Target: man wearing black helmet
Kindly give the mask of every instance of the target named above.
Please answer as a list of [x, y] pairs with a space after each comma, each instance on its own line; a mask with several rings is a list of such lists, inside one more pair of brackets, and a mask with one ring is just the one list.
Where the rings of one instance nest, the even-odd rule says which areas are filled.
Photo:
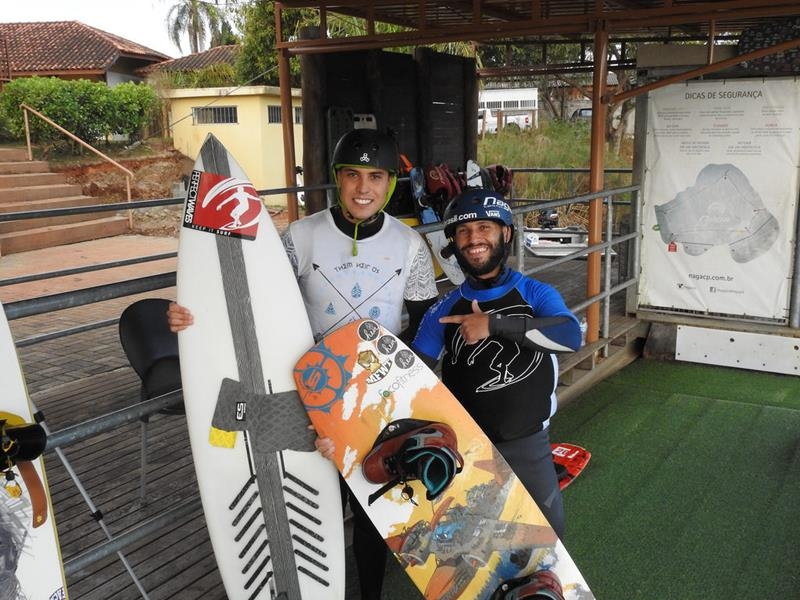
[[576, 351], [581, 345], [580, 325], [555, 289], [509, 268], [506, 263], [514, 232], [511, 211], [503, 196], [490, 190], [470, 189], [455, 197], [447, 207], [444, 216], [445, 234], [450, 240], [450, 247], [466, 276], [466, 281], [427, 311], [411, 347], [430, 365], [442, 360], [442, 380], [464, 406], [505, 458], [539, 506], [560, 537], [564, 532], [563, 505], [552, 457], [548, 431], [551, 416], [555, 413], [558, 367], [555, 353]]
[[359, 318], [374, 318], [392, 332], [400, 333], [403, 304], [408, 311], [410, 340], [424, 313], [437, 296], [434, 273], [429, 249], [420, 235], [384, 211], [396, 184], [399, 162], [399, 152], [395, 141], [387, 134], [367, 129], [358, 129], [345, 134], [336, 145], [331, 162], [332, 175], [337, 185], [338, 205], [292, 223], [282, 237], [299, 282], [315, 338], [319, 339], [346, 323]]
[[[437, 291], [431, 257], [426, 243], [415, 231], [383, 211], [395, 188], [399, 163], [399, 154], [396, 143], [390, 136], [373, 130], [359, 129], [345, 134], [336, 145], [331, 162], [332, 175], [337, 185], [338, 205], [290, 224], [282, 239], [298, 279], [315, 338], [319, 339], [347, 322], [364, 317], [374, 318], [395, 334], [400, 332], [403, 301], [410, 321], [403, 337], [408, 341], [412, 338], [425, 311], [436, 299]], [[354, 517], [353, 545], [362, 598], [376, 600], [380, 597], [387, 553], [386, 544], [352, 495], [350, 503]], [[328, 440], [318, 440], [318, 447], [323, 454], [330, 455], [333, 449]]]
[[[354, 320], [369, 317], [408, 341], [412, 339], [425, 312], [434, 302], [438, 294], [430, 252], [422, 237], [402, 222], [383, 212], [395, 188], [400, 160], [397, 144], [391, 136], [375, 130], [360, 129], [347, 132], [336, 145], [331, 162], [332, 175], [337, 187], [338, 205], [291, 223], [282, 236], [284, 247], [297, 277], [315, 340]], [[387, 553], [385, 542], [356, 501], [350, 501], [354, 517], [353, 546], [363, 600], [376, 600], [380, 597]], [[192, 315], [187, 309], [172, 302], [167, 314], [171, 330], [179, 331], [192, 323]], [[331, 440], [317, 439], [317, 447], [324, 456], [331, 457], [333, 452]], [[400, 333], [403, 305], [409, 314], [407, 329]]]

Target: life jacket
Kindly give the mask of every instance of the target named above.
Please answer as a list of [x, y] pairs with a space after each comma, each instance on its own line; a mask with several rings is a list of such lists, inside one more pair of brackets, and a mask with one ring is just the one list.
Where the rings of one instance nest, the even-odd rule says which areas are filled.
[[426, 498], [431, 501], [438, 497], [451, 483], [455, 475], [463, 470], [463, 459], [457, 449], [457, 438], [452, 428], [443, 423], [414, 419], [401, 419], [389, 423], [378, 436], [372, 448], [362, 463], [362, 472], [369, 483], [384, 484], [381, 488], [369, 496], [368, 502], [369, 506], [378, 498], [397, 485], [404, 485], [403, 494], [413, 503], [413, 489], [407, 482], [413, 480], [420, 480], [426, 488]]
[[429, 194], [433, 196], [438, 196], [445, 204], [454, 197], [460, 193], [466, 184], [461, 175], [452, 171], [448, 165], [444, 163], [436, 165], [429, 165], [425, 170], [426, 187]]

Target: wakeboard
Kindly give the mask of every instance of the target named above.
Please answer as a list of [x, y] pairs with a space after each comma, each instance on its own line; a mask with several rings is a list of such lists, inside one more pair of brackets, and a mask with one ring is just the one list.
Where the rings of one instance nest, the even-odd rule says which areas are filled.
[[335, 465], [403, 568], [427, 599], [482, 599], [515, 597], [501, 587], [537, 573], [536, 581], [545, 580], [548, 572], [560, 581], [564, 598], [594, 598], [578, 568], [536, 504], [506, 462], [463, 407], [435, 375], [402, 341], [371, 319], [350, 323], [324, 338], [299, 360], [295, 368], [296, 387], [319, 435], [335, 441]]
[[572, 444], [564, 443], [553, 443], [552, 447], [553, 461], [555, 465], [559, 483], [560, 489], [564, 489], [570, 484], [580, 475], [588, 463], [592, 456], [590, 452], [584, 448]]
[[0, 468], [4, 475], [4, 489], [0, 491], [0, 582], [0, 597], [52, 600], [63, 600], [68, 598], [61, 554], [42, 454], [46, 446], [46, 435], [32, 411], [26, 385], [4, 309], [0, 303], [0, 378], [4, 390], [0, 397], [0, 435], [2, 443]]

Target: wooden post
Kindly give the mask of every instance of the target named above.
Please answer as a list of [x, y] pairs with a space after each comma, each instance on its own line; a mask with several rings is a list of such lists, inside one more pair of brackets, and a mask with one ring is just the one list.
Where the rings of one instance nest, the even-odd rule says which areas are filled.
[[[327, 135], [325, 122], [326, 90], [325, 84], [324, 55], [316, 54], [304, 54], [300, 56], [301, 68], [303, 119], [303, 180], [305, 185], [322, 184], [328, 181]], [[304, 192], [306, 216], [327, 209], [327, 194], [321, 190]], [[319, 38], [320, 32], [316, 27], [307, 27], [300, 30], [300, 39], [310, 39]]]
[[[590, 193], [600, 191], [604, 188], [605, 125], [607, 108], [603, 101], [607, 75], [608, 34], [605, 28], [605, 23], [600, 22], [595, 34], [594, 55], [595, 59], [593, 76], [590, 157]], [[601, 243], [603, 226], [602, 213], [603, 203], [602, 199], [594, 199], [589, 204], [588, 245]], [[587, 298], [600, 294], [601, 253], [597, 251], [589, 254], [587, 258], [587, 283], [586, 288]], [[595, 302], [587, 308], [586, 314], [588, 327], [586, 337], [587, 344], [598, 340], [599, 324], [599, 303]]]
[[[281, 98], [281, 105], [285, 176], [285, 187], [292, 187], [296, 186], [296, 166], [293, 123], [294, 119], [292, 103], [289, 58], [286, 50], [278, 50], [279, 79]], [[287, 205], [289, 222], [296, 221], [299, 216], [296, 192], [287, 192]]]

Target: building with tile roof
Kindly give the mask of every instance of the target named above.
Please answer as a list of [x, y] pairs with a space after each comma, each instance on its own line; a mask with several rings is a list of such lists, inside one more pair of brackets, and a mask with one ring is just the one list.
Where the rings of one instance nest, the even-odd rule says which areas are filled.
[[213, 65], [222, 63], [234, 66], [240, 49], [240, 45], [223, 45], [211, 48], [205, 51], [195, 53], [182, 57], [156, 63], [145, 68], [144, 71], [148, 73], [167, 71], [168, 72], [181, 72], [202, 70]]
[[154, 64], [169, 60], [169, 56], [121, 37], [87, 25], [78, 21], [56, 21], [47, 22], [0, 23], [0, 83], [16, 78], [36, 76], [103, 81], [110, 85], [128, 81], [141, 81], [144, 76], [140, 70]]

